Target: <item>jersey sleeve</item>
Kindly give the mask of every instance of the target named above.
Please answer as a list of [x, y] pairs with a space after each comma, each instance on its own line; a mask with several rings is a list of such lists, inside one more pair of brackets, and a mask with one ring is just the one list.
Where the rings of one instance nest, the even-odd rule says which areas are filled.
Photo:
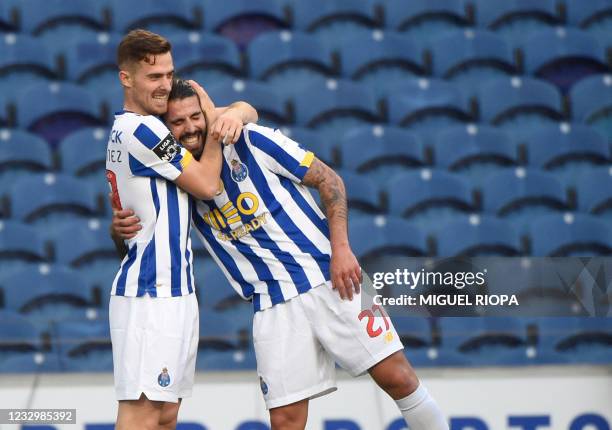
[[279, 175], [286, 177], [298, 183], [302, 181], [311, 164], [314, 159], [314, 153], [305, 149], [295, 141], [286, 136], [279, 130], [275, 130], [265, 127], [250, 125], [248, 127], [248, 143], [261, 151], [265, 154], [262, 161], [268, 169]]
[[137, 126], [129, 143], [128, 151], [129, 155], [129, 164], [132, 174], [136, 176], [157, 177], [173, 181], [177, 178], [192, 159], [192, 154], [178, 143], [165, 125], [158, 119], [152, 116], [143, 117], [139, 125]]

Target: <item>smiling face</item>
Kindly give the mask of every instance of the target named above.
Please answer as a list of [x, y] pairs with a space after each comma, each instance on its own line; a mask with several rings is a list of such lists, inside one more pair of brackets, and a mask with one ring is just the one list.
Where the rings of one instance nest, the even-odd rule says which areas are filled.
[[175, 137], [197, 159], [201, 156], [204, 146], [204, 141], [206, 134], [206, 120], [199, 103], [198, 96], [192, 96], [180, 99], [174, 99], [168, 102], [168, 109], [164, 118], [167, 126]]
[[146, 59], [132, 65], [126, 70], [121, 72], [123, 75], [122, 80], [126, 93], [126, 109], [140, 114], [159, 115], [166, 113], [168, 102], [168, 96], [172, 87], [172, 81], [174, 70], [171, 53], [168, 52], [163, 54], [151, 55]]

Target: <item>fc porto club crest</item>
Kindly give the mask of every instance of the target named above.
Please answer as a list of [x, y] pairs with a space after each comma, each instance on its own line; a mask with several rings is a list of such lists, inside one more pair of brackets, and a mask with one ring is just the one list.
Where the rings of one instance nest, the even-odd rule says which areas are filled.
[[161, 387], [165, 387], [169, 386], [171, 381], [170, 376], [166, 367], [164, 367], [161, 372], [158, 376], [158, 383]]
[[262, 392], [264, 396], [268, 394], [268, 387], [267, 385], [261, 376], [260, 377], [260, 387]]
[[234, 181], [238, 183], [244, 181], [248, 176], [248, 170], [247, 166], [243, 163], [235, 159], [231, 159], [231, 176]]

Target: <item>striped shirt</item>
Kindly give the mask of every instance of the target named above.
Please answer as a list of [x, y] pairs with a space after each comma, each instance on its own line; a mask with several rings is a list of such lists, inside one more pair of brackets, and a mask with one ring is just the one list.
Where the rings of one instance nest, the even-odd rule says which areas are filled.
[[133, 209], [140, 219], [141, 229], [134, 238], [126, 241], [128, 251], [114, 280], [111, 294], [132, 297], [148, 294], [153, 297], [166, 297], [187, 295], [194, 291], [192, 255], [190, 237], [190, 216], [192, 201], [187, 193], [178, 188], [173, 182], [192, 159], [191, 154], [179, 145], [164, 124], [156, 116], [145, 116], [123, 111], [116, 114], [108, 145], [106, 166], [108, 179], [116, 204], [121, 207]]
[[222, 188], [214, 200], [198, 201], [192, 212], [192, 222], [208, 250], [219, 265], [234, 288], [244, 298], [253, 300], [255, 311], [265, 309], [294, 297], [330, 280], [329, 269], [331, 251], [327, 221], [307, 189], [301, 182], [314, 158], [313, 153], [307, 151], [278, 131], [252, 124], [247, 124], [238, 143], [223, 147]]

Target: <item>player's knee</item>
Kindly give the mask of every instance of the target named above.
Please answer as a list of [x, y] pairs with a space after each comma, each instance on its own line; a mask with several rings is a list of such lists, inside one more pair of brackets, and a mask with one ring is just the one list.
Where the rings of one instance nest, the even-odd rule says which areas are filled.
[[305, 428], [306, 422], [306, 415], [300, 410], [280, 408], [275, 410], [271, 410], [270, 416], [271, 426], [272, 430], [288, 430], [301, 429]]
[[399, 355], [392, 357], [382, 365], [385, 366], [376, 372], [376, 381], [380, 387], [394, 399], [399, 399], [407, 396], [413, 393], [419, 387], [419, 381], [417, 376], [413, 369], [403, 355]]
[[162, 409], [161, 414], [159, 418], [158, 425], [159, 430], [173, 430], [176, 428], [178, 415], [179, 404], [166, 403]]

